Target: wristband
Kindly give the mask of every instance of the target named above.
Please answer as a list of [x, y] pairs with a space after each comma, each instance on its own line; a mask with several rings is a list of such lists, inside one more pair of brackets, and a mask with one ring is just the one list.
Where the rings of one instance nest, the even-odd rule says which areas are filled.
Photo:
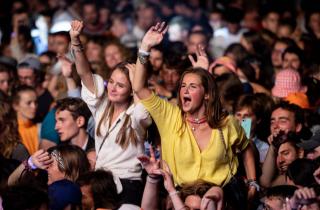
[[16, 32], [12, 32], [11, 34], [11, 38], [15, 38], [17, 35], [17, 33]]
[[158, 178], [153, 178], [148, 175], [147, 180], [146, 181], [152, 184], [156, 184], [161, 180]]
[[78, 52], [83, 52], [84, 51], [84, 47], [83, 49], [82, 45], [76, 46], [74, 45], [71, 49], [73, 50], [71, 51]]
[[82, 45], [81, 42], [77, 43], [72, 43], [71, 41], [71, 45], [74, 46], [81, 46]]
[[29, 167], [33, 170], [37, 169], [37, 167], [32, 161], [32, 156], [29, 157], [27, 162]]
[[138, 53], [143, 55], [146, 56], [150, 56], [150, 52], [144, 51], [146, 50], [139, 49]]
[[149, 52], [139, 49], [138, 53], [138, 57], [139, 61], [142, 65], [146, 64], [148, 61], [149, 55], [150, 57], [150, 52]]
[[256, 181], [254, 180], [248, 180], [247, 184], [249, 188], [250, 187], [252, 186], [255, 187], [257, 191], [260, 191], [260, 187]]
[[179, 191], [172, 191], [174, 192], [170, 192], [169, 195], [171, 197], [172, 197], [179, 194]]

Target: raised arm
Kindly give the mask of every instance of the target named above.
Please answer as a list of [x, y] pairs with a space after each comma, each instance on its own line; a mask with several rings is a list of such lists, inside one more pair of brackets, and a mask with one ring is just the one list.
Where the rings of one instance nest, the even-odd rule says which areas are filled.
[[277, 171], [276, 164], [276, 155], [277, 157], [276, 149], [273, 144], [273, 139], [278, 135], [279, 131], [277, 130], [268, 137], [268, 142], [270, 145], [264, 162], [262, 166], [262, 173], [260, 178], [260, 182], [261, 186], [266, 187], [270, 187], [275, 176]]
[[29, 159], [20, 164], [11, 174], [8, 179], [8, 185], [10, 186], [16, 184], [21, 176], [25, 170], [29, 170], [40, 169], [46, 170], [53, 161], [50, 156], [49, 153], [41, 149], [41, 150], [36, 151]]
[[144, 99], [149, 97], [151, 93], [151, 92], [146, 86], [147, 75], [146, 68], [145, 64], [146, 65], [148, 58], [150, 54], [150, 49], [154, 46], [160, 43], [163, 39], [164, 35], [168, 29], [168, 27], [165, 27], [165, 23], [164, 22], [160, 23], [162, 24], [158, 23], [154, 26], [151, 27], [147, 32], [143, 38], [141, 46], [139, 50], [138, 57], [136, 64], [136, 69], [132, 86], [134, 91], [137, 95], [139, 99]]
[[93, 79], [89, 63], [83, 51], [83, 47], [80, 40], [80, 35], [82, 30], [84, 26], [82, 21], [75, 20], [71, 22], [71, 28], [69, 34], [70, 34], [71, 42], [71, 49], [75, 58], [75, 63], [78, 75], [79, 75], [83, 83], [87, 88], [90, 92], [95, 93], [95, 88]]
[[266, 158], [262, 166], [262, 174], [260, 178], [260, 182], [261, 186], [266, 187], [270, 187], [273, 180], [275, 176], [276, 172], [276, 154], [275, 147], [272, 145], [270, 145], [270, 146], [267, 153]]
[[62, 74], [65, 79], [67, 86], [68, 93], [70, 91], [73, 91], [78, 88], [76, 83], [72, 76], [72, 61], [68, 59], [65, 55], [59, 55], [58, 58], [61, 63], [61, 68]]
[[149, 209], [155, 210], [158, 209], [159, 186], [160, 176], [159, 174], [160, 162], [159, 160], [156, 160], [154, 152], [152, 146], [150, 146], [150, 156], [152, 157], [145, 156], [147, 155], [142, 155], [138, 157], [139, 160], [146, 171], [148, 175], [147, 177], [143, 195], [141, 204], [141, 208], [146, 210]]

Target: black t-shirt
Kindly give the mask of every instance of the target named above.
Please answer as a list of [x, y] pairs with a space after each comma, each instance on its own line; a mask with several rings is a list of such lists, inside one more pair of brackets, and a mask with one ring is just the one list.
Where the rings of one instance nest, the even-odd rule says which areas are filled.
[[38, 97], [38, 109], [37, 107], [36, 115], [33, 121], [36, 123], [38, 123], [42, 122], [44, 118], [50, 109], [51, 104], [53, 103], [54, 99], [48, 90], [46, 89], [44, 93]]

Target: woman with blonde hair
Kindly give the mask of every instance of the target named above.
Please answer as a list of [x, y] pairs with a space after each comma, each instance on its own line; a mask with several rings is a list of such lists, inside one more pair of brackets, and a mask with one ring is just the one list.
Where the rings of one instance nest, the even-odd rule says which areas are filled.
[[112, 72], [106, 88], [102, 77], [91, 72], [87, 58], [85, 56], [79, 37], [83, 27], [83, 23], [79, 21], [72, 21], [70, 33], [71, 41], [71, 48], [75, 56], [75, 64], [82, 83], [82, 88], [81, 97], [86, 102], [94, 117], [96, 127], [95, 134], [96, 160], [96, 164], [95, 169], [99, 169], [110, 170], [114, 175], [117, 188], [123, 203], [127, 203], [134, 204], [139, 206], [142, 198], [143, 185], [141, 179], [142, 168], [136, 157], [144, 153], [144, 142], [146, 134], [146, 127], [152, 123], [149, 115], [142, 105], [137, 102], [132, 91], [131, 80], [133, 75], [134, 65], [126, 63], [115, 64], [114, 70]]

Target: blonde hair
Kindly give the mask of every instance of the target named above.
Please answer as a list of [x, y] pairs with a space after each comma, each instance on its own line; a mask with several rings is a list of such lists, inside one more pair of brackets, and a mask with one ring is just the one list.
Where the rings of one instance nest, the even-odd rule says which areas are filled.
[[[131, 143], [135, 146], [137, 146], [138, 142], [138, 140], [136, 134], [134, 130], [131, 126], [131, 119], [129, 115], [125, 114], [125, 117], [124, 122], [117, 135], [116, 139], [116, 143], [120, 145], [122, 149], [126, 149], [129, 145]], [[106, 122], [105, 121], [107, 118], [109, 121], [109, 125], [111, 124], [111, 120], [114, 113], [114, 105], [110, 100], [107, 105], [97, 126], [97, 136], [102, 136], [101, 129], [102, 124]], [[130, 88], [131, 90], [131, 85], [129, 75], [129, 70], [124, 66], [128, 63], [126, 62], [122, 62], [115, 67], [115, 69], [120, 70], [127, 78], [130, 84]], [[133, 103], [133, 95], [128, 98], [129, 106]], [[127, 129], [129, 129], [128, 133]]]

